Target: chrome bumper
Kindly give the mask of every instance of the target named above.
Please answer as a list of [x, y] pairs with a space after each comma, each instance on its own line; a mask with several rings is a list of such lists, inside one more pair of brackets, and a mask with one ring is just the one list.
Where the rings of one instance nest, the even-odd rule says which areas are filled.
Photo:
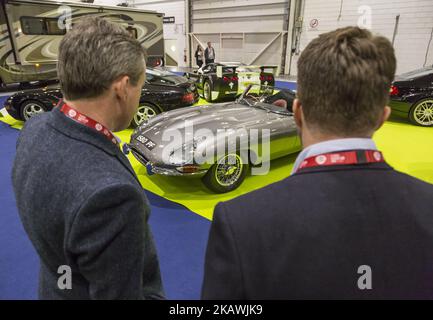
[[190, 176], [199, 177], [204, 175], [207, 171], [207, 169], [203, 169], [199, 171], [192, 173], [184, 173], [177, 170], [173, 167], [164, 167], [158, 166], [151, 162], [146, 159], [140, 153], [133, 149], [131, 149], [131, 151], [134, 156], [146, 169], [148, 175], [159, 174], [157, 175], [174, 176]]
[[153, 174], [163, 175], [170, 176], [179, 176], [198, 177], [202, 176], [208, 171], [206, 170], [202, 170], [192, 173], [184, 173], [179, 171], [174, 168], [168, 168], [160, 167], [156, 166], [149, 162], [146, 166], [146, 168], [149, 175], [149, 170]]

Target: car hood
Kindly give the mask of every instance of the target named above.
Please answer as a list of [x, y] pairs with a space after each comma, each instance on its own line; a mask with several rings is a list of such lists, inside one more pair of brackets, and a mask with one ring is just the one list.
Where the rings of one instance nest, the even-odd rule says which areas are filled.
[[38, 94], [45, 93], [49, 94], [58, 93], [60, 92], [60, 89], [58, 84], [52, 84], [54, 85], [50, 85], [43, 87], [35, 89], [26, 89], [18, 92], [15, 94], [24, 94], [22, 93], [29, 94]]
[[[253, 129], [271, 129], [273, 121], [279, 121], [287, 116], [233, 102], [202, 106], [196, 106], [179, 109], [163, 113], [155, 117], [148, 123], [137, 128], [131, 137], [131, 146], [146, 154], [149, 160], [157, 160], [161, 159], [162, 149], [170, 143], [170, 135], [179, 134], [183, 139], [176, 144], [170, 144], [170, 147], [174, 150], [181, 148], [183, 143], [187, 144], [193, 142], [194, 134], [197, 134], [198, 130], [209, 130], [213, 133], [215, 137], [218, 130], [224, 130], [224, 135], [230, 135], [229, 129], [244, 129], [248, 130]], [[139, 135], [151, 140], [157, 147], [150, 151], [145, 149], [136, 139]]]
[[192, 85], [192, 81], [184, 77], [174, 75], [172, 76], [165, 76], [161, 79], [157, 79], [154, 81], [148, 83], [152, 85], [171, 86], [177, 86], [186, 88]]
[[173, 84], [177, 84], [186, 83], [190, 81], [186, 78], [186, 77], [173, 75], [174, 76], [165, 76], [164, 79], [173, 83]]

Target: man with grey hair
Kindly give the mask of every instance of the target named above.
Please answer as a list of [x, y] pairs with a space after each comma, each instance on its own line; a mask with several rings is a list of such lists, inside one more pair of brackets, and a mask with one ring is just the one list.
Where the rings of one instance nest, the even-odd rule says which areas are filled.
[[128, 127], [136, 111], [142, 87], [145, 81], [145, 52], [138, 42], [130, 36], [126, 30], [101, 18], [86, 18], [71, 29], [61, 41], [59, 51], [58, 74], [64, 99], [53, 111], [33, 118], [28, 121], [19, 137], [13, 171], [13, 182], [19, 213], [25, 229], [40, 257], [39, 298], [44, 299], [162, 299], [163, 293], [158, 259], [148, 221], [150, 210], [148, 202], [137, 178], [128, 160], [120, 150], [118, 139], [111, 133]]

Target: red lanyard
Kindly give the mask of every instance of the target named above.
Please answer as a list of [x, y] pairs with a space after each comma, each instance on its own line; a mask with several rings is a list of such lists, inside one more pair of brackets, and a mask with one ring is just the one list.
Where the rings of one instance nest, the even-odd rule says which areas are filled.
[[108, 139], [116, 145], [118, 145], [118, 141], [117, 140], [111, 132], [111, 131], [96, 121], [82, 114], [78, 111], [72, 108], [65, 103], [61, 101], [61, 107], [60, 111], [68, 117], [86, 126], [95, 130], [106, 137]]
[[383, 156], [381, 152], [376, 150], [356, 150], [354, 151], [347, 151], [332, 153], [328, 153], [310, 157], [304, 160], [301, 164], [298, 170], [308, 168], [322, 166], [349, 165], [384, 162]]

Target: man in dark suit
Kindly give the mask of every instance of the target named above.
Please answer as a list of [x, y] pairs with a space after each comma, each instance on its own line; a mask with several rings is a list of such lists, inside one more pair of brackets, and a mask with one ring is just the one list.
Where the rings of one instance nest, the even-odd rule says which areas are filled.
[[19, 137], [13, 171], [13, 184], [20, 216], [26, 231], [40, 258], [39, 298], [44, 299], [161, 299], [163, 295], [158, 259], [148, 222], [150, 212], [149, 205], [139, 182], [128, 160], [120, 150], [118, 140], [112, 132], [127, 128], [136, 111], [142, 86], [145, 80], [145, 52], [138, 42], [121, 27], [100, 18], [86, 18], [67, 33], [60, 43], [59, 52], [58, 75], [65, 100], [51, 112], [29, 119]]
[[385, 38], [373, 35], [368, 31], [353, 26], [320, 35], [305, 48], [298, 62], [298, 99], [294, 101], [293, 110], [303, 143], [304, 150], [298, 156], [292, 175], [288, 178], [230, 201], [218, 204], [215, 210], [207, 249], [202, 297], [208, 299], [334, 299], [433, 298], [433, 186], [395, 170], [386, 163], [371, 138], [389, 116], [390, 109], [387, 105], [389, 89], [395, 73], [396, 61], [391, 43]]
[[215, 51], [211, 44], [211, 42], [208, 42], [207, 45], [208, 45], [206, 49], [205, 50], [205, 63], [206, 65], [212, 63], [214, 63], [215, 57]]

